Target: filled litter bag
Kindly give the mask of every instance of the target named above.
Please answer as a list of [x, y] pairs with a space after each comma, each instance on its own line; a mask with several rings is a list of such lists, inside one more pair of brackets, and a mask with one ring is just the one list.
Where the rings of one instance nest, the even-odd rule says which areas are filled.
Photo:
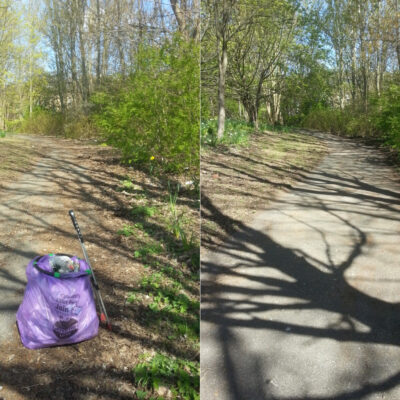
[[48, 254], [48, 255], [36, 257], [29, 263], [26, 270], [27, 282], [23, 300], [17, 312], [17, 323], [23, 345], [28, 348], [33, 349], [75, 343], [90, 339], [96, 336], [98, 332], [99, 322], [91, 285], [91, 271], [86, 262], [74, 256]]

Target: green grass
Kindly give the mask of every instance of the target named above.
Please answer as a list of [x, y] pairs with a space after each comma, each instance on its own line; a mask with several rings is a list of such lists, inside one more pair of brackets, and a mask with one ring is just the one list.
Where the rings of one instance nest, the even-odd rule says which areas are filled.
[[[150, 359], [144, 362], [137, 364], [133, 370], [135, 381], [144, 391], [141, 391], [140, 395], [136, 392], [139, 398], [145, 399], [147, 395], [152, 395], [147, 393], [148, 390], [157, 391], [161, 386], [168, 387], [175, 399], [196, 400], [200, 399], [199, 392], [200, 381], [199, 376], [199, 363], [163, 355], [158, 353]], [[162, 399], [159, 397], [149, 397], [153, 399]]]
[[216, 136], [218, 127], [217, 119], [212, 119], [207, 121], [203, 121], [201, 124], [201, 137], [202, 143], [207, 145], [214, 146], [220, 143], [227, 145], [243, 145], [247, 143], [250, 134], [254, 132], [254, 128], [249, 124], [245, 122], [227, 119], [225, 123], [225, 129], [223, 137], [221, 140], [218, 140]]
[[162, 331], [169, 340], [175, 340], [183, 337], [195, 343], [198, 339], [199, 331], [199, 313], [200, 305], [199, 301], [193, 299], [188, 296], [187, 290], [190, 290], [194, 281], [198, 279], [198, 276], [184, 276], [178, 272], [174, 273], [172, 267], [158, 267], [156, 271], [146, 274], [142, 279], [138, 288], [130, 293], [126, 302], [145, 305], [147, 323], [160, 331]]
[[134, 226], [125, 224], [122, 229], [119, 230], [118, 229], [117, 234], [122, 235], [128, 237], [134, 235], [135, 231], [135, 227]]
[[134, 185], [132, 181], [128, 179], [126, 179], [122, 181], [121, 182], [123, 189], [127, 189], [130, 190], [134, 188]]
[[153, 255], [162, 253], [164, 250], [160, 243], [155, 243], [153, 244], [149, 244], [145, 245], [134, 251], [134, 256], [137, 258], [145, 258], [149, 255]]
[[[130, 211], [128, 221], [117, 233], [125, 237], [124, 241], [133, 248], [133, 257], [145, 267], [140, 281], [127, 295], [126, 301], [135, 311], [144, 325], [156, 335], [160, 335], [163, 346], [157, 350], [157, 354], [153, 358], [138, 364], [133, 371], [137, 388], [135, 394], [137, 399], [199, 399], [199, 362], [183, 359], [187, 353], [190, 358], [195, 358], [199, 348], [200, 308], [198, 289], [199, 275], [199, 244], [193, 231], [193, 213], [185, 206], [180, 203], [179, 198], [181, 191], [179, 184], [173, 186], [168, 183], [168, 194], [162, 193], [159, 197], [146, 200], [151, 201], [150, 205], [145, 205], [141, 202], [136, 203]], [[140, 185], [136, 185], [128, 178], [121, 180], [117, 190], [130, 192], [134, 201], [144, 195]], [[168, 351], [172, 348], [179, 348], [182, 359], [160, 354]], [[159, 386], [169, 393], [165, 398], [158, 390]]]
[[[229, 119], [225, 120], [225, 131], [222, 139], [217, 139], [216, 134], [217, 134], [218, 124], [217, 119], [211, 119], [207, 121], [202, 121], [201, 126], [201, 136], [202, 144], [213, 146], [218, 144], [231, 145], [248, 145], [250, 135], [254, 133], [255, 131], [254, 127], [249, 123], [245, 121]], [[273, 125], [265, 123], [259, 123], [259, 132], [268, 131], [288, 133], [293, 129], [287, 126]]]
[[188, 236], [183, 228], [184, 213], [179, 213], [176, 204], [178, 199], [180, 187], [179, 188], [179, 184], [176, 189], [172, 189], [170, 184], [168, 181], [169, 197], [169, 207], [170, 211], [169, 228], [175, 239], [180, 240], [183, 246], [184, 251], [189, 250], [192, 246], [192, 237], [189, 241]]
[[135, 206], [131, 211], [131, 215], [133, 216], [148, 217], [153, 217], [157, 210], [156, 207], [142, 206]]

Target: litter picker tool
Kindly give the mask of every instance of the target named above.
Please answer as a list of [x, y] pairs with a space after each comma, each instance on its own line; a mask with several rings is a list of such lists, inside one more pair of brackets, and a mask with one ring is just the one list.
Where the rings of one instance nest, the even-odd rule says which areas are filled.
[[109, 319], [107, 313], [100, 291], [98, 284], [88, 257], [84, 243], [84, 240], [77, 221], [73, 210], [70, 210], [69, 213], [70, 216], [75, 229], [78, 235], [79, 240], [84, 256], [85, 260], [89, 267], [91, 272], [91, 279], [92, 285], [95, 290], [96, 297], [98, 301], [100, 310], [100, 319], [102, 323], [105, 323], [108, 329], [111, 330], [111, 324]]

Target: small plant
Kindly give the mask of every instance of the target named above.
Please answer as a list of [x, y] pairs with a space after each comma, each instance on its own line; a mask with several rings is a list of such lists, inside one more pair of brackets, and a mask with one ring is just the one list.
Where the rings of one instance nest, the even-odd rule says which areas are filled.
[[176, 190], [173, 190], [171, 186], [169, 181], [168, 180], [169, 202], [169, 206], [171, 214], [171, 229], [176, 239], [180, 239], [182, 235], [182, 233], [184, 234], [183, 230], [181, 228], [181, 220], [182, 214], [178, 215], [176, 205], [179, 193], [180, 187], [179, 183], [176, 188]]
[[162, 280], [163, 277], [161, 273], [153, 273], [153, 274], [143, 277], [141, 281], [140, 286], [146, 291], [150, 291], [154, 289], [158, 289], [160, 287]]
[[196, 300], [189, 298], [184, 290], [188, 289], [187, 283], [181, 273], [177, 281], [170, 276], [173, 275], [168, 268], [161, 268], [161, 270], [144, 276], [141, 280], [139, 288], [129, 294], [126, 301], [129, 303], [144, 303], [148, 313], [146, 321], [150, 324], [154, 324], [165, 333], [167, 338], [171, 338], [184, 337], [190, 340], [197, 341], [199, 332], [199, 315], [200, 303]]
[[144, 258], [148, 256], [148, 255], [159, 254], [163, 252], [164, 251], [163, 247], [159, 244], [158, 243], [156, 244], [152, 244], [144, 246], [136, 250], [135, 249], [134, 256], [137, 258]]
[[6, 132], [5, 131], [1, 131], [0, 129], [0, 138], [2, 138], [6, 137]]
[[135, 227], [130, 225], [124, 225], [123, 229], [117, 231], [117, 234], [122, 235], [128, 237], [134, 235], [134, 231]]
[[168, 181], [169, 199], [169, 206], [171, 215], [170, 224], [170, 229], [176, 239], [181, 241], [183, 246], [184, 251], [191, 249], [193, 240], [192, 241], [192, 237], [189, 241], [186, 233], [182, 226], [183, 219], [184, 215], [183, 213], [178, 214], [178, 211], [176, 205], [178, 198], [180, 187], [179, 183], [176, 188], [174, 191]]
[[199, 371], [199, 363], [170, 357], [160, 354], [156, 354], [153, 358], [143, 363], [139, 363], [133, 370], [134, 377], [137, 384], [142, 388], [156, 391], [161, 385], [169, 388], [174, 398], [178, 398], [186, 400], [197, 400], [200, 398], [199, 393], [200, 382]]
[[217, 130], [218, 126], [217, 121], [216, 119], [209, 119], [211, 120], [201, 122], [201, 138], [202, 144], [206, 144], [214, 147], [217, 143]]
[[131, 215], [133, 216], [152, 217], [156, 212], [157, 211], [155, 207], [141, 206], [135, 206], [131, 211]]
[[126, 180], [121, 181], [121, 183], [124, 189], [126, 189], [130, 190], [134, 188], [134, 186], [131, 180], [126, 179]]

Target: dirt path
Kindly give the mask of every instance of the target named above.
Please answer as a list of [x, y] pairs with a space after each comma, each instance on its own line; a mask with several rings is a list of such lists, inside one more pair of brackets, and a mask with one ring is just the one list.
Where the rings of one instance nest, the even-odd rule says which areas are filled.
[[274, 200], [247, 225], [241, 223], [240, 231], [216, 251], [202, 259], [201, 387], [201, 400], [221, 399], [333, 400], [346, 399], [400, 399], [400, 393], [400, 239], [400, 178], [375, 149], [355, 142], [326, 135], [319, 135], [331, 150], [321, 164], [300, 183]]
[[[171, 216], [168, 187], [177, 187], [177, 178], [186, 181], [186, 177], [155, 175], [140, 169], [121, 165], [118, 151], [83, 141], [28, 136], [8, 139], [0, 143], [0, 152], [7, 162], [0, 165], [0, 400], [46, 400], [56, 398], [60, 400], [86, 400], [148, 398], [156, 396], [162, 391], [170, 395], [170, 388], [162, 385], [158, 390], [147, 389], [134, 380], [133, 367], [161, 352], [167, 359], [198, 360], [198, 310], [199, 288], [198, 275], [194, 269], [198, 267], [198, 202], [194, 189], [181, 189], [175, 210], [182, 218], [182, 227], [193, 239], [193, 246], [186, 250], [170, 229]], [[83, 255], [68, 213], [71, 208], [75, 211], [112, 325], [112, 331], [102, 328], [94, 339], [69, 346], [30, 350], [22, 346], [15, 322], [15, 313], [23, 297], [26, 282], [25, 269], [28, 261], [38, 254], [65, 253]], [[161, 309], [154, 310], [150, 307], [156, 294], [141, 283], [154, 280], [190, 305], [176, 316]], [[137, 210], [149, 210], [149, 215], [140, 215]], [[31, 149], [33, 153], [30, 158], [23, 155]], [[134, 293], [135, 301], [127, 301]], [[196, 377], [197, 363], [192, 373]]]
[[10, 183], [0, 191], [0, 224], [2, 228], [0, 234], [0, 337], [2, 341], [8, 339], [12, 333], [12, 328], [15, 322], [15, 313], [21, 301], [26, 282], [25, 269], [28, 261], [37, 255], [52, 251], [59, 251], [66, 248], [65, 240], [69, 238], [66, 212], [68, 207], [69, 194], [68, 190], [71, 183], [88, 183], [84, 176], [84, 168], [71, 162], [74, 157], [74, 153], [68, 153], [70, 149], [61, 147], [59, 142], [47, 138], [33, 137], [26, 136], [24, 139], [43, 152], [47, 156], [40, 159], [34, 169], [21, 176], [17, 181]]
[[[126, 179], [127, 168], [119, 167], [111, 150], [86, 143], [68, 140], [34, 137], [25, 137], [26, 142], [31, 144], [40, 156], [34, 167], [14, 181], [3, 182], [0, 191], [0, 397], [8, 400], [37, 399], [86, 399], [133, 398], [135, 391], [131, 371], [140, 354], [163, 348], [164, 344], [132, 308], [124, 306], [128, 293], [136, 286], [143, 268], [140, 262], [133, 257], [132, 243], [124, 242], [116, 232], [127, 221], [132, 197], [126, 196], [118, 190], [121, 180]], [[113, 324], [113, 332], [101, 328], [95, 339], [72, 346], [35, 350], [27, 350], [21, 345], [15, 322], [15, 313], [22, 299], [26, 281], [25, 272], [27, 261], [39, 254], [62, 252], [81, 256], [81, 250], [68, 214], [68, 209], [74, 209], [86, 241], [86, 246], [102, 291], [103, 298]], [[146, 176], [137, 171], [134, 178], [137, 185], [143, 185], [149, 193], [157, 193], [158, 188], [147, 180]], [[178, 351], [171, 344], [171, 351]]]

